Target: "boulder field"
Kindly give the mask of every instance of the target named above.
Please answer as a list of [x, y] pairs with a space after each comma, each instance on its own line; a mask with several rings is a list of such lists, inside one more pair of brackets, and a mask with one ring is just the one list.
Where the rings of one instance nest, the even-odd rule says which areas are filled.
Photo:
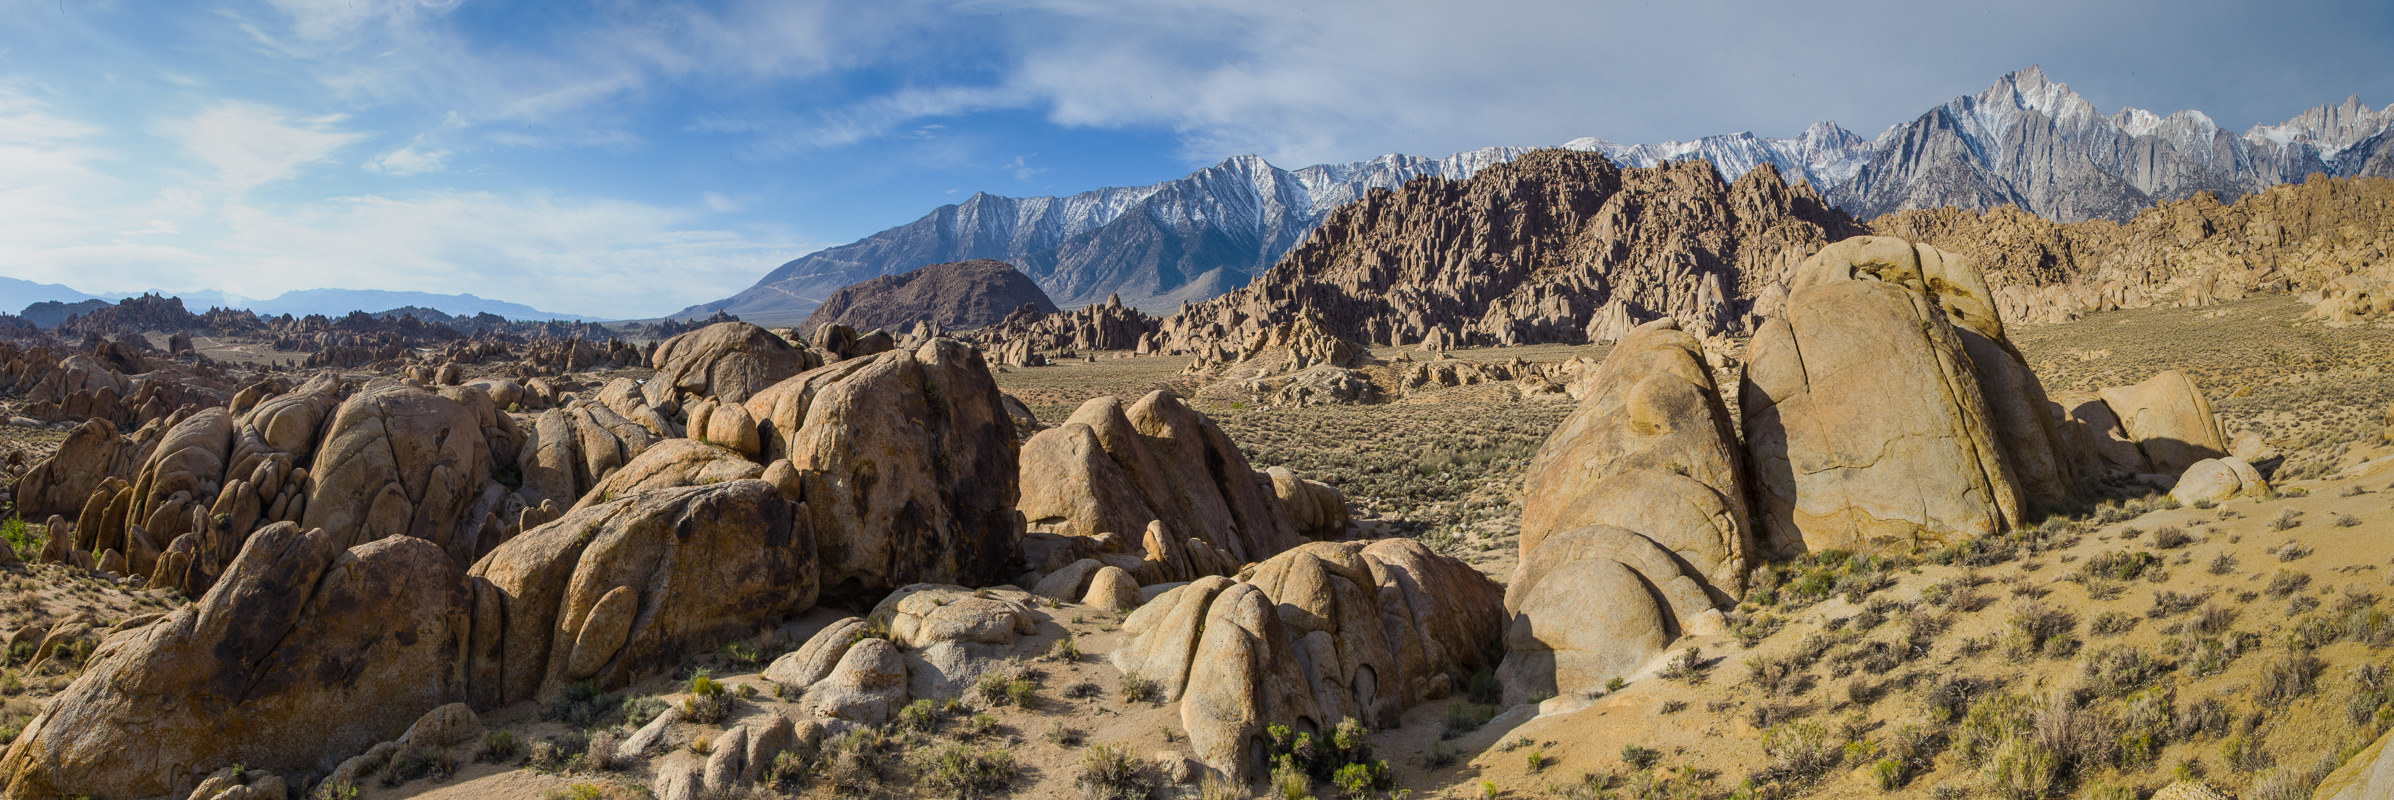
[[[955, 697], [1065, 635], [1042, 605], [1069, 600], [1120, 618], [1124, 640], [1106, 657], [1176, 708], [1194, 760], [1237, 781], [1262, 778], [1271, 725], [1324, 735], [1349, 719], [1379, 729], [1492, 673], [1507, 704], [1573, 711], [1612, 681], [1648, 673], [1683, 635], [1719, 633], [1761, 566], [1815, 551], [1904, 552], [2017, 529], [2108, 487], [2152, 484], [2190, 505], [2271, 491], [2244, 443], [2231, 446], [2194, 381], [2175, 371], [2091, 393], [2050, 396], [2007, 337], [2002, 308], [1969, 258], [1897, 238], [1858, 236], [1782, 265], [1781, 286], [1741, 358], [1705, 338], [1724, 321], [1601, 317], [1610, 354], [1550, 372], [1483, 363], [1486, 380], [1534, 380], [1580, 401], [1532, 459], [1523, 481], [1518, 568], [1501, 583], [1412, 539], [1358, 540], [1341, 490], [1279, 467], [1259, 471], [1217, 423], [1170, 391], [1089, 400], [1052, 428], [998, 389], [989, 353], [926, 322], [899, 337], [825, 323], [810, 341], [729, 320], [685, 331], [651, 349], [652, 377], [598, 383], [465, 377], [455, 364], [403, 378], [263, 380], [220, 401], [75, 428], [51, 459], [24, 469], [12, 495], [44, 540], [35, 557], [195, 598], [174, 610], [80, 631], [98, 643], [80, 672], [0, 755], [0, 798], [178, 797], [361, 776], [409, 742], [470, 740], [480, 711], [628, 687], [828, 603], [858, 610], [763, 669], [804, 719], [750, 720], [723, 732], [708, 755], [656, 761], [662, 797], [736, 790], [795, 742], [891, 721], [913, 700]], [[1209, 339], [1196, 374], [1295, 405], [1328, 397], [1369, 352], [1302, 314]], [[1098, 340], [1150, 339], [1155, 332], [1109, 329], [1109, 305], [1082, 312]], [[636, 757], [682, 719], [677, 708], [620, 744]], [[1573, 213], [1601, 217], [1606, 207], [1591, 195]], [[1454, 369], [1432, 360], [1404, 374]]]
[[[1028, 447], [979, 350], [953, 339], [925, 335], [914, 349], [852, 343], [816, 351], [737, 322], [691, 331], [656, 348], [666, 365], [644, 386], [625, 380], [545, 398], [546, 410], [521, 411], [532, 390], [505, 379], [426, 387], [413, 378], [347, 384], [331, 373], [222, 406], [179, 410], [127, 436], [94, 421], [20, 481], [17, 494], [54, 511], [40, 559], [115, 571], [128, 583], [180, 589], [195, 602], [104, 631], [84, 670], [0, 755], [0, 798], [185, 796], [198, 786], [241, 786], [238, 765], [288, 781], [365, 771], [408, 735], [408, 722], [559, 698], [577, 684], [613, 692], [812, 609], [822, 597], [879, 599], [869, 623], [891, 638], [815, 642], [772, 670], [825, 720], [873, 723], [913, 697], [954, 696], [1038, 629], [1023, 592], [995, 601], [981, 587], [1060, 584], [1127, 614], [1158, 584], [1237, 572], [1303, 545], [1305, 534], [1344, 538], [1346, 509], [1338, 490], [1285, 471], [1257, 472], [1214, 422], [1168, 393], [1098, 403]], [[1416, 549], [1397, 560], [1411, 573], [1476, 579], [1488, 619], [1498, 613], [1495, 590], [1466, 565]], [[1024, 518], [1052, 515], [1022, 501], [1024, 485], [1088, 512], [1026, 544]], [[1050, 469], [1075, 440], [1090, 444], [1082, 470]], [[1465, 626], [1424, 621], [1417, 627], [1486, 644]], [[1354, 572], [1349, 587], [1376, 598], [1383, 587], [1367, 572]], [[1347, 611], [1379, 626], [1379, 602], [1354, 600]], [[1443, 682], [1467, 666], [1437, 664]], [[1096, 497], [1096, 482], [1128, 491]], [[1405, 647], [1443, 646], [1409, 635]]]

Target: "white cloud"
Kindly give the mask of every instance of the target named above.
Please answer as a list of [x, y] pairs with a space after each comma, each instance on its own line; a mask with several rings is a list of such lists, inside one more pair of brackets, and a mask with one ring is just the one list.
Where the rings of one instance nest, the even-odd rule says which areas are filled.
[[701, 196], [706, 206], [718, 212], [736, 212], [743, 208], [742, 204], [722, 194], [714, 192], [706, 192]]
[[415, 143], [385, 153], [366, 162], [364, 168], [370, 171], [395, 176], [405, 176], [440, 171], [451, 152], [444, 150], [419, 149]]
[[334, 126], [346, 119], [338, 115], [296, 119], [277, 109], [261, 104], [222, 100], [189, 119], [170, 121], [159, 126], [159, 133], [175, 140], [191, 155], [213, 167], [219, 184], [237, 193], [273, 181], [294, 177], [307, 165], [331, 161], [337, 152], [366, 138], [367, 134], [338, 130]]

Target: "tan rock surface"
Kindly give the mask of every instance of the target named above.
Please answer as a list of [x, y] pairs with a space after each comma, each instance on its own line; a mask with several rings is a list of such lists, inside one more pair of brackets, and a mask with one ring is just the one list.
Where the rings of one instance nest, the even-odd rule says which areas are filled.
[[465, 698], [467, 677], [460, 658], [470, 637], [473, 586], [456, 564], [431, 543], [408, 536], [379, 540], [343, 552], [330, 533], [277, 524], [253, 536], [223, 580], [205, 598], [125, 637], [110, 640], [92, 656], [89, 668], [0, 756], [0, 796], [31, 798], [69, 794], [147, 798], [190, 789], [209, 773], [237, 763], [282, 774], [304, 774], [397, 736], [426, 711]]

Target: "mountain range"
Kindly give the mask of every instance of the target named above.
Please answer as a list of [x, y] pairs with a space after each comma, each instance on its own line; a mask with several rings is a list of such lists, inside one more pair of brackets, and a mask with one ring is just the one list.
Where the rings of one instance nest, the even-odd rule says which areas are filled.
[[[1710, 160], [1729, 180], [1767, 162], [1789, 181], [1809, 182], [1837, 206], [1862, 219], [1905, 210], [1950, 206], [1978, 209], [2010, 204], [2054, 221], [2127, 220], [2143, 207], [2209, 190], [2227, 203], [2248, 192], [2317, 174], [2394, 176], [2394, 106], [2372, 110], [2355, 97], [2236, 135], [2197, 110], [2163, 115], [2131, 107], [2105, 116], [2083, 97], [2033, 67], [2006, 75], [1982, 93], [1957, 98], [1868, 139], [1824, 121], [1787, 140], [1736, 133], [1683, 142], [1626, 145], [1595, 138], [1571, 139], [1563, 149], [1600, 152], [1626, 168], [1690, 159]], [[1118, 296], [1126, 303], [1155, 313], [1238, 289], [1301, 242], [1330, 211], [1375, 188], [1394, 188], [1425, 174], [1459, 180], [1537, 148], [1491, 147], [1438, 159], [1394, 154], [1360, 162], [1283, 169], [1251, 155], [1233, 157], [1180, 179], [1148, 186], [1107, 188], [1063, 197], [1013, 198], [981, 193], [901, 226], [787, 262], [735, 296], [677, 311], [675, 318], [703, 317], [722, 310], [762, 324], [796, 324], [834, 290], [878, 276], [903, 273], [928, 264], [986, 258], [1012, 262], [1066, 309]]]
[[[294, 290], [271, 298], [249, 298], [221, 291], [173, 292], [154, 291], [149, 293], [181, 297], [189, 309], [202, 310], [212, 307], [243, 309], [261, 315], [323, 315], [334, 318], [355, 311], [375, 312], [412, 306], [433, 309], [458, 317], [487, 312], [512, 320], [534, 320], [599, 321], [599, 318], [543, 311], [525, 305], [466, 294], [448, 295], [406, 291], [333, 289]], [[136, 294], [88, 294], [60, 284], [44, 284], [0, 275], [0, 311], [13, 312], [39, 302], [52, 301], [70, 304], [88, 300], [121, 300]]]

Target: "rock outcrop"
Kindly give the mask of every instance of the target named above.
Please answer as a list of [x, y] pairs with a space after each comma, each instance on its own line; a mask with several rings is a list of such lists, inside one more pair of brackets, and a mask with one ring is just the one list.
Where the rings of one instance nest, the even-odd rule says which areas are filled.
[[901, 330], [926, 321], [944, 328], [971, 329], [998, 323], [1019, 307], [1050, 314], [1056, 313], [1056, 306], [1033, 280], [1003, 261], [975, 259], [957, 262], [932, 264], [899, 274], [879, 276], [835, 290], [807, 317], [799, 330], [814, 331], [833, 323], [860, 330]]
[[1317, 315], [1334, 336], [1374, 345], [1478, 346], [1590, 341], [1601, 309], [1618, 305], [1617, 316], [1642, 322], [1666, 314], [1698, 334], [1744, 333], [1756, 324], [1749, 301], [1811, 250], [1861, 230], [1806, 185], [1786, 185], [1773, 167], [1756, 168], [1730, 184], [1706, 161], [1678, 162], [1646, 169], [1621, 169], [1597, 153], [1537, 151], [1460, 181], [1425, 177], [1394, 191], [1376, 190], [1335, 211], [1300, 245], [1246, 288], [1184, 307], [1163, 322], [1163, 351], [1194, 354], [1240, 345], [1273, 328]]
[[913, 351], [895, 350], [840, 362], [790, 378], [750, 397], [744, 409], [757, 426], [764, 461], [789, 460], [820, 544], [824, 589], [835, 596], [879, 592], [914, 583], [950, 583], [980, 586], [1000, 584], [1018, 572], [1020, 528], [1014, 513], [1019, 471], [1014, 425], [986, 362], [967, 344], [943, 337]]
[[1595, 370], [1589, 395], [1542, 447], [1524, 479], [1520, 564], [1505, 594], [1507, 655], [1499, 671], [1508, 704], [1543, 696], [1581, 696], [1615, 678], [1634, 674], [1684, 633], [1719, 629], [1722, 609], [1742, 598], [1748, 570], [1760, 560], [1746, 507], [1747, 479], [1740, 447], [1698, 341], [1670, 320], [1658, 320], [1631, 331]]
[[1412, 540], [1392, 539], [1371, 543], [1314, 543], [1274, 556], [1236, 580], [1212, 575], [1164, 592], [1124, 620], [1128, 640], [1111, 655], [1118, 669], [1157, 680], [1165, 698], [1181, 702], [1182, 721], [1198, 759], [1242, 782], [1270, 769], [1249, 746], [1273, 723], [1324, 735], [1341, 720], [1352, 718], [1376, 728], [1395, 725], [1400, 711], [1459, 688], [1464, 677], [1496, 659], [1490, 633], [1502, 625], [1503, 612], [1498, 587], [1467, 564], [1434, 554]]
[[500, 625], [475, 638], [471, 653], [474, 705], [482, 709], [533, 699], [551, 700], [572, 683], [589, 679], [608, 691], [674, 668], [685, 653], [705, 651], [813, 606], [820, 587], [815, 538], [808, 518], [763, 480], [738, 481], [649, 491], [578, 510], [509, 540], [473, 566], [472, 575], [488, 584], [491, 594], [477, 598], [476, 617]]
[[477, 590], [458, 565], [431, 542], [396, 536], [343, 550], [334, 535], [284, 523], [270, 526], [250, 538], [217, 586], [198, 602], [110, 638], [95, 651], [83, 673], [32, 722], [0, 759], [0, 797], [23, 798], [67, 796], [150, 797], [189, 792], [214, 771], [237, 764], [285, 775], [316, 773], [401, 732], [409, 722], [438, 706], [466, 699], [469, 671], [464, 655], [475, 638]]
[[[1740, 401], [1761, 518], [1771, 547], [1784, 556], [1811, 549], [1897, 550], [2001, 532], [2023, 520], [2023, 493], [2017, 464], [2032, 460], [2049, 473], [2066, 469], [2041, 390], [2001, 338], [2001, 326], [1972, 264], [1950, 254], [1887, 237], [1859, 237], [1830, 246], [1801, 264], [1781, 314], [1766, 323], [1751, 342]], [[2074, 491], [2071, 481], [2057, 481], [2046, 491]], [[1972, 349], [1969, 337], [1989, 340]]]
[[[401, 534], [427, 540], [443, 548], [460, 564], [470, 563], [477, 555], [483, 515], [474, 513], [495, 469], [479, 418], [463, 404], [420, 389], [395, 385], [364, 390], [341, 403], [318, 446], [309, 476], [307, 509], [301, 527], [328, 531], [344, 548]], [[177, 429], [208, 419], [207, 411]]]
[[[1129, 551], [1154, 523], [1161, 534], [1143, 555], [1157, 564], [1147, 582], [1181, 581], [1216, 572], [1193, 568], [1173, 555], [1194, 546], [1226, 553], [1229, 567], [1261, 561], [1297, 545], [1300, 540], [1288, 508], [1276, 497], [1270, 478], [1257, 474], [1236, 445], [1208, 418], [1161, 389], [1127, 405], [1113, 396], [1091, 399], [1062, 424], [1036, 434], [1022, 446], [1021, 499], [1017, 507], [1033, 529], [1083, 538], [1112, 534], [1115, 552]], [[1323, 512], [1306, 496], [1318, 526]]]
[[2134, 441], [2154, 472], [2177, 475], [2197, 462], [2226, 456], [2228, 443], [2209, 402], [2192, 380], [2177, 370], [2167, 370], [2137, 385], [2102, 389], [2098, 393], [2130, 440]]
[[643, 388], [648, 405], [670, 414], [679, 409], [683, 398], [689, 396], [714, 398], [720, 402], [740, 403], [781, 380], [822, 365], [821, 357], [755, 325], [739, 322], [723, 322], [671, 338], [658, 346], [650, 361], [656, 373]]
[[966, 338], [991, 350], [1010, 350], [1032, 355], [1064, 351], [1133, 351], [1141, 355], [1149, 354], [1155, 348], [1159, 319], [1124, 305], [1117, 295], [1101, 303], [1091, 304], [1075, 311], [1057, 312], [1030, 305], [1020, 306], [993, 325], [965, 334]]

